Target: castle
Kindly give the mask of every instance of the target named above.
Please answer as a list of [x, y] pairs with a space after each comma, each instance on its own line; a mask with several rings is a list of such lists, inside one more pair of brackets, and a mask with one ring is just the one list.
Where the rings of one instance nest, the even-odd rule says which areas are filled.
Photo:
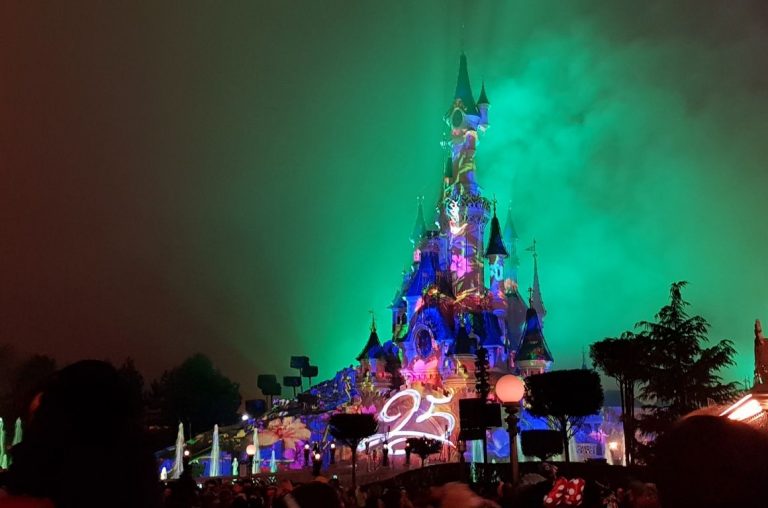
[[489, 103], [484, 83], [476, 100], [469, 79], [466, 56], [462, 53], [453, 101], [444, 117], [448, 130], [444, 144], [447, 153], [440, 197], [434, 208], [434, 223], [425, 221], [423, 198], [418, 201], [416, 220], [410, 238], [413, 245], [413, 263], [406, 272], [392, 302], [391, 338], [382, 344], [374, 321], [367, 342], [358, 357], [358, 384], [365, 383], [380, 389], [409, 387], [415, 383], [434, 388], [452, 388], [460, 393], [474, 391], [475, 353], [481, 347], [487, 350], [491, 374], [517, 373], [522, 376], [548, 371], [554, 362], [541, 329], [546, 314], [539, 284], [537, 255], [533, 244], [533, 280], [525, 300], [519, 293], [518, 283], [517, 237], [509, 209], [503, 231], [498, 218], [496, 202], [485, 197], [478, 183], [475, 158], [479, 135], [489, 127]]

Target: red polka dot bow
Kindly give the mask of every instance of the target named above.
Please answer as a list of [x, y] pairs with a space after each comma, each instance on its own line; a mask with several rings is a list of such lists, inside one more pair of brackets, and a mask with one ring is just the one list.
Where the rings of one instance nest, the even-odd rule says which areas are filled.
[[555, 481], [552, 490], [544, 497], [544, 506], [579, 506], [582, 504], [585, 481], [579, 478], [569, 480], [565, 478], [560, 478]]

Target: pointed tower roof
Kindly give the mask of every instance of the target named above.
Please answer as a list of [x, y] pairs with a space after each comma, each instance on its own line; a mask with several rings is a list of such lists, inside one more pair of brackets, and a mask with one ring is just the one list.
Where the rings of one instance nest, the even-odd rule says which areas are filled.
[[512, 207], [511, 202], [508, 207], [506, 222], [504, 228], [504, 239], [508, 242], [518, 239], [518, 236], [514, 224], [512, 216]]
[[487, 257], [493, 255], [508, 256], [508, 253], [503, 243], [499, 221], [496, 214], [496, 203], [494, 199], [493, 212], [493, 216], [491, 222], [491, 231], [485, 255]]
[[468, 72], [466, 55], [462, 52], [460, 59], [460, 64], [455, 93], [454, 94], [454, 99], [461, 99], [467, 114], [477, 114], [477, 108], [471, 88]]
[[427, 230], [423, 212], [423, 197], [419, 197], [417, 200], [417, 213], [413, 229], [410, 237], [410, 241], [415, 245], [418, 244], [426, 230]]
[[533, 285], [530, 289], [529, 306], [536, 309], [536, 310], [542, 322], [546, 315], [546, 309], [544, 305], [540, 287], [538, 271], [538, 260], [537, 262], [538, 255], [536, 251], [536, 241], [534, 238], [533, 245], [528, 250], [533, 253], [534, 266], [533, 281]]
[[421, 259], [416, 270], [413, 272], [404, 294], [405, 297], [421, 296], [429, 286], [436, 285], [442, 294], [448, 296], [454, 296], [449, 277], [440, 269], [439, 260], [439, 253], [427, 249], [421, 253]]
[[376, 330], [375, 319], [372, 312], [372, 319], [369, 338], [365, 346], [356, 359], [357, 361], [361, 361], [367, 358], [374, 358], [384, 353]]
[[526, 315], [526, 322], [524, 331], [518, 348], [515, 357], [515, 362], [532, 361], [552, 362], [553, 358], [549, 350], [544, 337], [540, 320], [535, 308], [529, 308]]
[[484, 82], [484, 80], [481, 87], [481, 91], [476, 104], [480, 105], [484, 104], [485, 105], [490, 105], [489, 101], [487, 97]]

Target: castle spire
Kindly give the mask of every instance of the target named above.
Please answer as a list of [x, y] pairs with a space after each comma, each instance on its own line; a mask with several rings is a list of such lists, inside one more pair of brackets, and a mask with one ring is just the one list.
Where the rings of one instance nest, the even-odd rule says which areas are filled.
[[553, 361], [553, 359], [546, 342], [543, 332], [541, 322], [535, 308], [532, 307], [527, 310], [525, 328], [519, 346], [515, 355], [515, 361], [519, 368], [522, 376], [541, 373], [548, 371]]
[[505, 279], [511, 279], [514, 283], [518, 284], [518, 276], [519, 258], [517, 254], [517, 244], [518, 236], [514, 224], [512, 216], [512, 207], [510, 202], [507, 212], [506, 220], [503, 231], [503, 240], [508, 252], [508, 257], [505, 262], [505, 270], [504, 275]]
[[417, 247], [423, 235], [426, 231], [426, 225], [423, 212], [423, 197], [417, 197], [417, 213], [416, 218], [412, 232], [410, 237], [410, 241]]
[[484, 80], [481, 87], [481, 90], [479, 98], [478, 96], [477, 104], [478, 106], [483, 105], [490, 105], [486, 92], [485, 87]]
[[493, 205], [493, 216], [491, 222], [491, 231], [487, 248], [485, 253], [485, 257], [490, 257], [494, 255], [507, 257], [508, 253], [504, 245], [502, 238], [500, 225], [496, 213], [496, 201], [494, 198]]
[[460, 98], [466, 114], [477, 114], [478, 111], [471, 88], [468, 72], [467, 60], [466, 55], [462, 52], [460, 59], [460, 64], [456, 87], [454, 95], [454, 102]]
[[504, 227], [504, 240], [509, 244], [518, 239], [518, 236], [515, 228], [513, 219], [512, 214], [512, 206], [511, 201], [508, 206], [505, 226]]
[[532, 252], [534, 265], [533, 281], [533, 285], [530, 291], [529, 302], [529, 306], [536, 309], [538, 316], [542, 323], [546, 315], [546, 310], [541, 293], [538, 270], [538, 255], [536, 249], [536, 241], [534, 238], [532, 246], [527, 249], [527, 250]]
[[364, 361], [382, 354], [382, 347], [376, 329], [373, 311], [369, 311], [371, 314], [371, 328], [368, 340], [365, 346], [361, 352], [357, 357], [357, 361]]

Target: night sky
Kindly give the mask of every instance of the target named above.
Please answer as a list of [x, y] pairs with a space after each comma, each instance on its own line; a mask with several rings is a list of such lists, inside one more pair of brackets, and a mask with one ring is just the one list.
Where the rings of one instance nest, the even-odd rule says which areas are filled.
[[[47, 2], [3, 2], [0, 8], [0, 341], [23, 351], [48, 353], [65, 362], [84, 357], [121, 359], [130, 355], [151, 378], [194, 352], [205, 352], [252, 397], [257, 373], [287, 374], [289, 354], [308, 354], [324, 377], [351, 363], [367, 338], [370, 308], [382, 324], [411, 249], [409, 239], [418, 194], [434, 199], [440, 187], [442, 118], [451, 101], [463, 39], [476, 94], [485, 78], [492, 125], [478, 150], [478, 177], [488, 196], [513, 205], [521, 250], [537, 238], [543, 296], [548, 310], [545, 332], [559, 369], [580, 365], [582, 347], [647, 319], [666, 302], [671, 281], [690, 280], [685, 296], [713, 325], [711, 338], [735, 340], [740, 364], [727, 375], [740, 380], [752, 373], [752, 328], [755, 317], [768, 320], [768, 200], [768, 13], [764, 2], [679, 1], [532, 2], [330, 2], [312, 1], [193, 3], [80, 3], [78, 10]], [[522, 255], [521, 287], [529, 285], [532, 259]]]

